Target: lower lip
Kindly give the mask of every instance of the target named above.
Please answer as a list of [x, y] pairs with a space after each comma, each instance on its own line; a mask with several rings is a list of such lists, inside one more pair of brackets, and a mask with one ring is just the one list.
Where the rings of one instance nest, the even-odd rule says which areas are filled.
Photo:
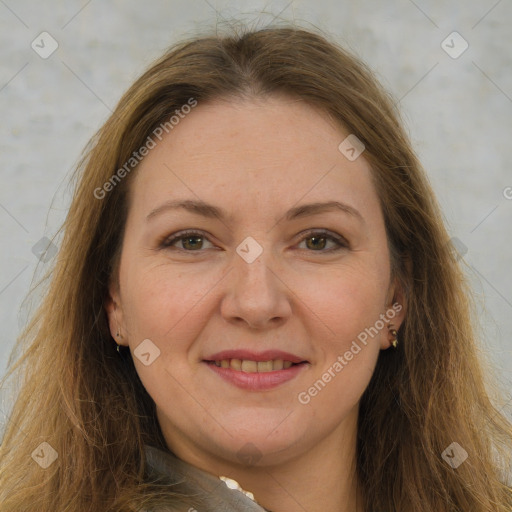
[[294, 365], [287, 369], [271, 371], [272, 372], [245, 372], [228, 368], [219, 367], [210, 362], [206, 362], [207, 366], [224, 379], [234, 385], [243, 389], [257, 391], [272, 389], [292, 379], [305, 369], [308, 363], [302, 363]]

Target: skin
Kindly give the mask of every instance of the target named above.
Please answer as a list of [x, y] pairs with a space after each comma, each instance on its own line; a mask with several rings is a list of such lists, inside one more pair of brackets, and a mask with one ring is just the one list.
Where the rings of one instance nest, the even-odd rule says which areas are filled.
[[[131, 199], [117, 280], [112, 282], [106, 307], [113, 337], [133, 352], [142, 341], [150, 338], [161, 354], [147, 367], [133, 355], [139, 378], [156, 404], [158, 419], [169, 448], [181, 459], [215, 475], [233, 478], [265, 508], [282, 512], [311, 511], [362, 511], [361, 496], [356, 490], [355, 451], [359, 401], [370, 380], [380, 351], [388, 349], [392, 338], [386, 326], [343, 368], [307, 405], [297, 399], [298, 394], [309, 389], [365, 329], [373, 325], [396, 301], [404, 307], [391, 321], [397, 330], [406, 314], [401, 291], [390, 279], [390, 262], [383, 217], [364, 154], [350, 162], [337, 148], [348, 134], [317, 109], [295, 99], [276, 96], [263, 99], [219, 101], [198, 105], [145, 157], [131, 183]], [[240, 348], [255, 350], [278, 349], [298, 355], [310, 363], [297, 377], [269, 391], [244, 391], [223, 380], [202, 361], [219, 350]], [[226, 220], [207, 218], [181, 209], [163, 211], [146, 220], [147, 215], [170, 199], [201, 200], [227, 210]], [[337, 200], [359, 210], [362, 220], [339, 209], [286, 221], [285, 212], [296, 205]], [[250, 265], [236, 253], [237, 246], [250, 235], [264, 250]], [[173, 246], [161, 247], [161, 241], [186, 228], [202, 231], [203, 238], [187, 243], [187, 239], [176, 240]], [[349, 245], [336, 251], [337, 243], [318, 235], [316, 246], [306, 229], [325, 229], [346, 239]], [[237, 452], [251, 442], [260, 456], [244, 465]]]

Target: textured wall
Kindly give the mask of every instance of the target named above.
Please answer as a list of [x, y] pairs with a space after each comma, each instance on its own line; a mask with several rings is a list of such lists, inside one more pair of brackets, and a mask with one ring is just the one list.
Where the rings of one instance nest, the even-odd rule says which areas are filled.
[[52, 1], [1, 0], [0, 5], [0, 150], [1, 154], [0, 219], [0, 374], [4, 374], [8, 356], [21, 326], [26, 322], [30, 304], [21, 305], [33, 281], [51, 265], [51, 252], [41, 261], [36, 257], [42, 236], [52, 237], [65, 216], [70, 197], [66, 181], [86, 142], [105, 120], [125, 89], [154, 58], [177, 39], [223, 24], [232, 17], [269, 23], [275, 16], [307, 26], [314, 25], [339, 39], [367, 62], [400, 103], [408, 131], [441, 202], [451, 234], [456, 237], [477, 295], [485, 343], [504, 380], [512, 381], [512, 247], [511, 230], [512, 210], [512, 3], [506, 0], [454, 1], [369, 0], [277, 1], [178, 0], [174, 1]]

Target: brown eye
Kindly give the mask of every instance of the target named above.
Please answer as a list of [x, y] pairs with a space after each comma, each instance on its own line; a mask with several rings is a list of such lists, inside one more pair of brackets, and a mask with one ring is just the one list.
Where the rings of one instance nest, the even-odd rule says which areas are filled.
[[[311, 249], [324, 249], [327, 243], [327, 239], [325, 236], [319, 237], [316, 236], [312, 237], [305, 238], [307, 247]], [[311, 241], [310, 245], [307, 241]]]
[[[348, 243], [341, 237], [330, 234], [323, 231], [318, 231], [314, 232], [310, 232], [300, 241], [305, 243], [307, 248], [314, 252], [330, 252], [339, 250], [344, 248], [348, 248]], [[330, 242], [335, 244], [334, 248], [326, 249], [326, 245]]]
[[[344, 238], [324, 231], [310, 231], [302, 239], [300, 243], [305, 242], [307, 250], [314, 252], [328, 253], [348, 248], [349, 244]], [[202, 249], [205, 249], [204, 244], [206, 240], [210, 243], [204, 233], [193, 231], [188, 232], [180, 232], [164, 240], [161, 244], [161, 248], [171, 248], [179, 251], [188, 252], [201, 252]], [[329, 243], [334, 244], [334, 247], [328, 248]], [[176, 244], [181, 244], [181, 246], [176, 247]]]
[[[168, 238], [161, 244], [163, 248], [173, 248], [184, 251], [189, 252], [197, 252], [204, 248], [203, 245], [206, 238], [202, 233], [198, 232], [182, 232]], [[181, 247], [175, 247], [175, 243], [181, 243]]]
[[202, 238], [204, 237], [196, 236], [186, 236], [188, 237], [183, 237], [181, 238], [183, 246], [183, 248], [188, 249], [198, 249], [202, 248]]

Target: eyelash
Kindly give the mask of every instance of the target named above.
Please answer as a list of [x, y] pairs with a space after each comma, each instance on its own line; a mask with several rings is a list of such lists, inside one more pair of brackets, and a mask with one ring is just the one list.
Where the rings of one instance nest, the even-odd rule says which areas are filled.
[[[325, 230], [312, 229], [307, 231], [301, 239], [299, 243], [303, 242], [305, 240], [318, 236], [337, 243], [340, 246], [332, 249], [315, 251], [313, 250], [308, 250], [308, 252], [329, 253], [336, 252], [340, 250], [349, 248], [348, 242], [341, 236], [330, 234], [330, 232]], [[172, 248], [172, 244], [178, 241], [195, 236], [208, 239], [202, 231], [186, 230], [167, 237], [159, 244], [161, 249], [167, 249]], [[195, 251], [178, 248], [178, 251], [190, 253], [199, 253], [203, 252], [203, 248]]]

